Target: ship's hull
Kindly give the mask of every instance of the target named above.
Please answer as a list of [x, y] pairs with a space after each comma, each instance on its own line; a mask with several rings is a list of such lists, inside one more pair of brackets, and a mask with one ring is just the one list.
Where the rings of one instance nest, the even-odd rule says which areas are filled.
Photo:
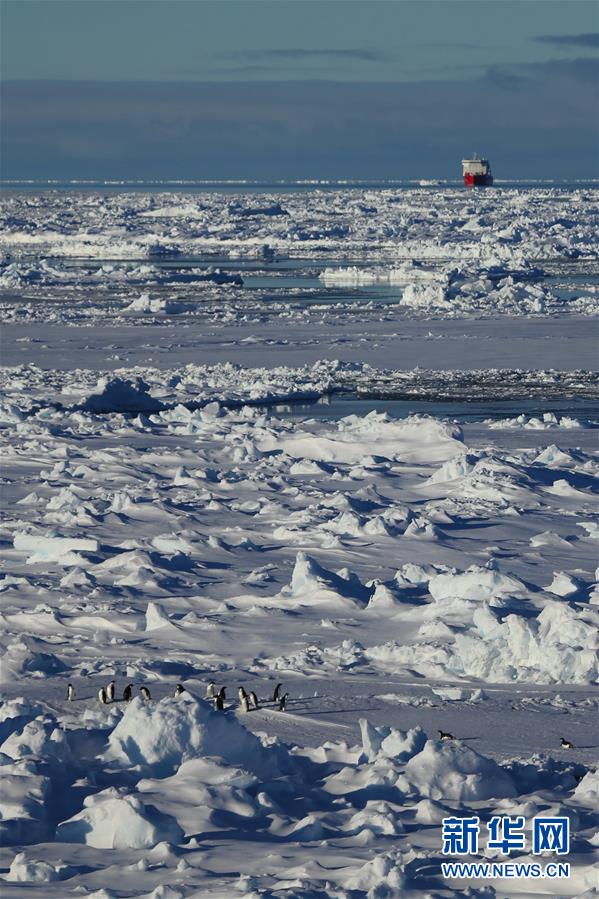
[[464, 175], [464, 185], [469, 187], [474, 186], [493, 186], [493, 176], [490, 174], [475, 174], [466, 172]]

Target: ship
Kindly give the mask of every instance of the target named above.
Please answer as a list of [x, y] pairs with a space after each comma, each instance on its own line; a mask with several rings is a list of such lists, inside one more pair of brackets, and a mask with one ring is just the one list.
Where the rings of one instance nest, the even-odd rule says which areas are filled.
[[464, 183], [465, 186], [493, 186], [493, 178], [489, 161], [479, 157], [476, 153], [469, 159], [463, 159], [462, 163]]

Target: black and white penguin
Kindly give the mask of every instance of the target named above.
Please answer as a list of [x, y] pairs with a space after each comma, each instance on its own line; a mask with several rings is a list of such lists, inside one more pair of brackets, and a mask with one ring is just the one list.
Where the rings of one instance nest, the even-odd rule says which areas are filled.
[[133, 684], [129, 684], [124, 688], [123, 695], [123, 701], [125, 702], [129, 702], [132, 698]]
[[238, 690], [238, 694], [240, 702], [241, 702], [245, 699], [247, 702], [248, 696], [243, 686], [240, 686]]
[[98, 699], [101, 704], [106, 704], [107, 702], [106, 690], [104, 688], [100, 688], [98, 692]]
[[226, 699], [226, 687], [224, 686], [222, 687], [221, 687], [218, 693], [218, 697], [222, 700], [223, 704]]
[[216, 693], [215, 682], [212, 680], [210, 680], [207, 686], [206, 693], [206, 699], [214, 699]]
[[224, 700], [220, 693], [213, 698], [214, 705], [214, 709], [220, 711], [224, 711]]
[[176, 686], [174, 694], [175, 698], [179, 696], [184, 692], [185, 692], [185, 689], [179, 682]]
[[282, 686], [282, 683], [278, 683], [275, 688], [272, 697], [272, 702], [277, 702], [279, 699], [280, 694], [280, 690]]
[[440, 741], [443, 741], [454, 740], [455, 738], [452, 734], [447, 732], [443, 732], [442, 730], [438, 730], [439, 736]]
[[257, 695], [254, 691], [251, 691], [249, 695], [250, 700], [251, 704], [254, 709], [258, 709], [259, 707], [259, 701]]
[[67, 701], [71, 702], [73, 701], [75, 696], [75, 692], [73, 686], [69, 683], [67, 687]]
[[574, 748], [574, 744], [569, 740], [568, 740], [561, 736], [560, 740], [562, 749], [572, 749]]
[[151, 699], [151, 695], [149, 690], [147, 687], [143, 686], [141, 687], [140, 688], [140, 692], [143, 697], [145, 701], [147, 701]]
[[240, 705], [241, 711], [245, 713], [249, 712], [249, 700], [247, 694], [246, 695], [240, 696]]
[[108, 702], [113, 702], [115, 697], [115, 680], [112, 680], [108, 685], [106, 689], [106, 694]]
[[285, 711], [287, 699], [289, 694], [285, 693], [280, 697], [278, 701], [279, 703], [278, 707], [279, 711]]

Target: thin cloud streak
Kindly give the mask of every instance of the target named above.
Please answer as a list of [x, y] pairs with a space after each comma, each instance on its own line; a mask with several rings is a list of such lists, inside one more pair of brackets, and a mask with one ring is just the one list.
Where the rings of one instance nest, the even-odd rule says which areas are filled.
[[599, 32], [586, 33], [573, 35], [546, 35], [534, 36], [533, 41], [540, 43], [547, 43], [555, 45], [575, 46], [589, 48], [599, 48]]
[[310, 61], [331, 58], [367, 62], [379, 62], [388, 60], [390, 56], [380, 51], [364, 49], [336, 48], [314, 49], [292, 48], [278, 48], [274, 49], [264, 49], [233, 51], [226, 51], [216, 54], [217, 58], [237, 62], [250, 61], [257, 59], [286, 62], [292, 60]]

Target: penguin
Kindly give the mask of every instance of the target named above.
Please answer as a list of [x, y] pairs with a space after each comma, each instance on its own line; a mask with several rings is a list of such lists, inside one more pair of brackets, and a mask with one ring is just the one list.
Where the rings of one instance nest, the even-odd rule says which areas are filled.
[[257, 695], [254, 691], [251, 691], [249, 695], [250, 700], [253, 708], [258, 710], [259, 706], [259, 701]]
[[147, 701], [151, 699], [151, 695], [149, 690], [147, 687], [143, 686], [141, 687], [140, 688], [140, 692], [143, 697], [145, 701]]
[[272, 702], [276, 702], [279, 700], [280, 690], [282, 686], [282, 683], [278, 683], [275, 688], [273, 694], [272, 698]]
[[566, 739], [562, 736], [560, 739], [562, 749], [572, 749], [574, 748], [574, 744], [570, 741]]
[[67, 687], [67, 701], [71, 702], [73, 701], [75, 696], [75, 692], [73, 686], [69, 683]]
[[221, 687], [218, 693], [218, 697], [220, 698], [223, 703], [226, 699], [226, 687], [224, 686], [222, 687]]
[[215, 710], [222, 711], [224, 710], [224, 701], [220, 693], [214, 697], [214, 706]]
[[452, 734], [447, 732], [443, 732], [442, 730], [438, 730], [439, 736], [440, 741], [443, 741], [454, 740], [455, 738]]
[[214, 699], [215, 695], [215, 684], [213, 680], [210, 680], [207, 686], [206, 693], [206, 699]]
[[106, 690], [102, 687], [98, 692], [98, 699], [101, 704], [106, 704], [107, 702]]
[[129, 684], [124, 688], [123, 695], [123, 700], [124, 702], [128, 702], [131, 700], [132, 696], [133, 684]]
[[238, 694], [240, 702], [243, 702], [243, 699], [247, 701], [248, 697], [248, 696], [243, 686], [240, 686], [238, 690]]
[[113, 702], [115, 697], [115, 680], [112, 680], [108, 685], [106, 689], [106, 694], [108, 702]]
[[179, 682], [176, 686], [174, 694], [175, 698], [179, 696], [184, 692], [185, 692], [185, 689]]
[[279, 703], [278, 707], [279, 711], [285, 711], [286, 707], [287, 698], [289, 694], [285, 693], [280, 697], [278, 701]]
[[249, 701], [247, 695], [245, 695], [240, 697], [240, 703], [241, 711], [245, 713], [249, 712]]

